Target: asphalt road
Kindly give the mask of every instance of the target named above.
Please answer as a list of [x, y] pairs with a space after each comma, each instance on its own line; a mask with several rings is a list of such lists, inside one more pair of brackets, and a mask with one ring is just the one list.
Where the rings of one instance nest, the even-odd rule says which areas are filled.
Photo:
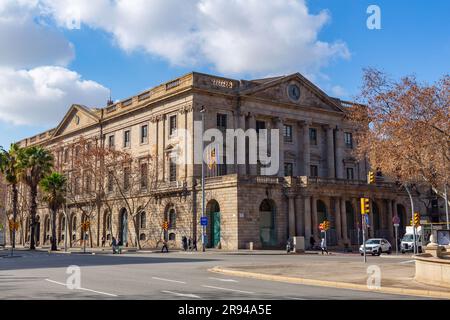
[[[349, 260], [361, 259], [356, 255], [326, 256], [308, 255], [297, 256], [293, 255], [287, 256], [275, 251], [250, 255], [246, 253], [179, 253], [161, 254], [157, 253], [113, 255], [107, 254], [86, 255], [72, 254], [55, 254], [19, 252], [20, 258], [0, 258], [0, 299], [148, 299], [152, 300], [167, 299], [187, 300], [208, 299], [240, 299], [259, 300], [272, 299], [293, 300], [326, 299], [415, 299], [413, 297], [309, 286], [226, 276], [206, 271], [211, 267], [218, 266], [244, 265], [250, 263], [272, 264], [290, 263], [299, 259], [308, 260], [320, 259]], [[81, 289], [71, 289], [66, 286], [66, 281], [70, 275], [66, 273], [68, 266], [80, 266], [81, 278]], [[373, 262], [380, 264], [388, 262], [387, 258], [373, 257]], [[398, 259], [398, 263], [408, 260], [408, 256], [403, 259]]]

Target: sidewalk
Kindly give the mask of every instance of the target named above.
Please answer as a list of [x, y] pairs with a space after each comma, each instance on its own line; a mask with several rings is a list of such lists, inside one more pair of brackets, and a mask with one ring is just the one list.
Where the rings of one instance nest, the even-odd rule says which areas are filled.
[[[308, 285], [358, 290], [427, 297], [450, 299], [450, 292], [448, 288], [427, 285], [419, 283], [414, 280], [415, 270], [415, 265], [413, 262], [409, 263], [400, 263], [394, 260], [391, 262], [379, 264], [364, 264], [360, 262], [342, 261], [315, 261], [301, 262], [284, 265], [279, 264], [271, 265], [252, 265], [216, 267], [209, 271], [230, 275], [253, 278], [263, 280], [276, 281]], [[374, 273], [367, 268], [371, 266], [379, 267], [381, 272], [381, 287], [373, 289], [368, 287], [368, 278]]]

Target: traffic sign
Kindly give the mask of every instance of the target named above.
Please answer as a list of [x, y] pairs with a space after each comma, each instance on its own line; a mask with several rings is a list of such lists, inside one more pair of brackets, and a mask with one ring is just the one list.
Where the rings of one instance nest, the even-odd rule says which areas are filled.
[[208, 217], [201, 217], [200, 224], [201, 222], [201, 226], [207, 226], [208, 224]]
[[400, 223], [400, 218], [398, 216], [394, 216], [392, 220], [393, 224], [395, 225], [399, 225]]
[[367, 227], [370, 227], [370, 223], [369, 216], [370, 215], [366, 214], [364, 216], [363, 214], [364, 220], [364, 221]]

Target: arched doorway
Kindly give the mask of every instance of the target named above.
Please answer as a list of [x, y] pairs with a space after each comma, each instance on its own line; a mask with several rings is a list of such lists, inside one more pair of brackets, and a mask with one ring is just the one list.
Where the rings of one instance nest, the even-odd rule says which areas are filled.
[[221, 237], [221, 216], [219, 203], [215, 199], [208, 202], [206, 209], [206, 213], [209, 219], [208, 230], [207, 229], [209, 247], [215, 248], [220, 245]]
[[36, 246], [39, 246], [40, 244], [40, 239], [41, 241], [40, 235], [41, 229], [40, 216], [36, 216], [35, 221], [35, 226], [32, 226], [32, 228], [35, 228], [35, 242]]
[[75, 213], [73, 213], [71, 219], [70, 227], [71, 239], [71, 246], [75, 246], [76, 244], [76, 240], [77, 222], [77, 217]]
[[383, 230], [381, 230], [382, 228], [381, 214], [380, 213], [379, 207], [375, 201], [372, 201], [372, 214], [373, 226], [371, 226], [372, 228], [374, 237], [378, 238], [380, 237], [384, 237]]
[[103, 221], [103, 236], [106, 242], [111, 240], [112, 228], [111, 214], [109, 210], [105, 210], [104, 212]]
[[127, 242], [128, 238], [128, 216], [127, 211], [124, 207], [123, 209], [121, 209], [119, 216], [119, 241], [123, 241], [122, 242], [124, 246]]
[[347, 235], [349, 238], [352, 245], [356, 245], [360, 243], [359, 240], [359, 234], [358, 229], [355, 224], [355, 211], [351, 201], [346, 201], [345, 204], [346, 213], [347, 231]]
[[46, 214], [44, 221], [44, 245], [49, 244], [50, 242], [51, 233], [50, 232], [50, 217], [47, 215]]
[[260, 214], [260, 238], [261, 244], [263, 248], [272, 247], [276, 246], [277, 241], [276, 240], [275, 218], [276, 214], [276, 210], [275, 206], [274, 201], [269, 199], [265, 199], [261, 204], [259, 208]]
[[397, 204], [397, 214], [400, 220], [399, 231], [399, 237], [403, 237], [403, 236], [406, 232], [406, 227], [408, 223], [407, 218], [406, 211], [405, 207], [401, 204]]
[[[326, 206], [324, 202], [320, 200], [317, 200], [317, 215], [318, 223], [321, 223], [326, 220], [330, 220], [328, 218], [327, 210]], [[317, 226], [316, 226], [317, 228], [319, 227]]]

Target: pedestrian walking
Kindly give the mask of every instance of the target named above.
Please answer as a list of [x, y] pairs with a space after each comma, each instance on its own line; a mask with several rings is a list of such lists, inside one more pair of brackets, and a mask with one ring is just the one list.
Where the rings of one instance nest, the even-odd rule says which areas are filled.
[[101, 241], [102, 247], [106, 247], [105, 246], [106, 241], [104, 236], [103, 235]]
[[120, 254], [122, 253], [122, 249], [123, 243], [121, 239], [119, 237], [119, 240], [117, 244], [117, 253]]
[[198, 251], [197, 246], [197, 240], [195, 239], [193, 239], [193, 250]]
[[161, 250], [161, 252], [162, 254], [165, 250], [167, 254], [169, 252], [168, 243], [165, 239], [163, 242], [163, 246]]
[[112, 237], [112, 244], [113, 254], [116, 254], [117, 244], [116, 238], [114, 237]]
[[190, 237], [188, 240], [188, 248], [190, 252], [192, 249], [192, 240]]
[[328, 252], [325, 238], [322, 238], [321, 243], [321, 247], [322, 255], [323, 255], [325, 251], [328, 256], [329, 252]]

